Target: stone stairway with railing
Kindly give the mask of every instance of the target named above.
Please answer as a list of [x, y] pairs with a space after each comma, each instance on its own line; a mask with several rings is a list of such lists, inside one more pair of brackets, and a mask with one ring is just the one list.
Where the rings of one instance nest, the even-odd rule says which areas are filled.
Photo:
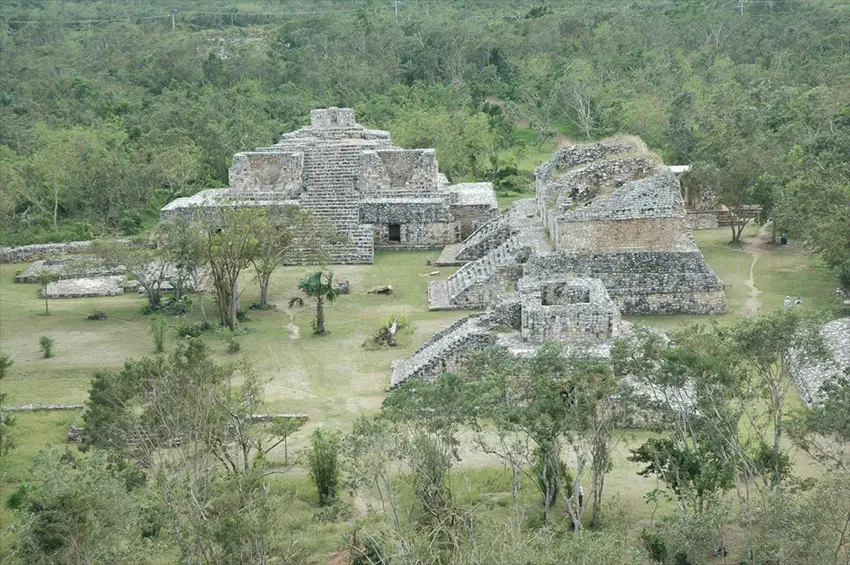
[[446, 280], [430, 282], [428, 288], [429, 310], [444, 310], [487, 307], [498, 293], [502, 292], [522, 275], [523, 256], [528, 256], [532, 250], [518, 233], [512, 236], [482, 257], [463, 266]]
[[456, 370], [464, 355], [470, 351], [483, 349], [494, 342], [494, 336], [489, 332], [488, 314], [482, 313], [464, 317], [445, 329], [437, 333], [408, 358], [394, 362], [389, 388], [394, 389], [414, 378], [419, 378], [432, 382], [442, 373]]

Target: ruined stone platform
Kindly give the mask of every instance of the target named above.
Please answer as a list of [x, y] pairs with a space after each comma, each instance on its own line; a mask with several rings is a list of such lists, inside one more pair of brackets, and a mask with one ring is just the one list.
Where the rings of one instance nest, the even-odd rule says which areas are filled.
[[39, 292], [42, 297], [58, 299], [69, 298], [107, 297], [120, 295], [124, 293], [123, 285], [125, 276], [107, 276], [105, 277], [97, 277], [66, 279], [62, 279], [47, 284], [45, 289]]
[[810, 407], [821, 403], [824, 399], [821, 389], [824, 383], [838, 378], [846, 374], [845, 371], [850, 370], [850, 317], [834, 320], [822, 326], [820, 331], [829, 358], [821, 361], [815, 361], [795, 353], [791, 357], [789, 370], [799, 391], [802, 400], [806, 406]]

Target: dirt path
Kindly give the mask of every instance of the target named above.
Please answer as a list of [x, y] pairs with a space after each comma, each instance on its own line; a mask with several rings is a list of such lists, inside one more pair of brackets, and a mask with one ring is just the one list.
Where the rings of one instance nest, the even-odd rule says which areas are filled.
[[749, 276], [745, 283], [750, 290], [747, 300], [738, 311], [737, 314], [749, 317], [758, 316], [762, 303], [758, 297], [762, 292], [755, 286], [754, 273], [756, 265], [767, 251], [767, 247], [770, 236], [770, 231], [763, 225], [756, 235], [743, 240], [741, 250], [751, 255], [752, 259], [749, 270]]
[[294, 314], [290, 308], [284, 308], [279, 304], [275, 303], [274, 305], [277, 310], [283, 312], [287, 315], [289, 319], [289, 323], [284, 328], [289, 332], [288, 336], [287, 336], [289, 340], [296, 340], [300, 338], [300, 328], [293, 323], [294, 318]]

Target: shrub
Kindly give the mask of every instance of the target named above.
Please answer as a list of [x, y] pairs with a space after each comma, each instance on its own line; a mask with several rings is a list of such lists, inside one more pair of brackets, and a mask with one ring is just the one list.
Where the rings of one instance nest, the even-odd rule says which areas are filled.
[[39, 344], [44, 358], [49, 358], [53, 356], [54, 339], [49, 336], [41, 336], [39, 340]]
[[149, 330], [153, 339], [156, 353], [162, 353], [164, 350], [164, 344], [165, 334], [167, 327], [167, 321], [164, 315], [156, 314], [150, 317], [150, 326]]
[[668, 553], [666, 543], [664, 537], [654, 532], [644, 530], [641, 535], [641, 539], [645, 548], [653, 562], [664, 563], [667, 559]]
[[180, 337], [187, 338], [196, 338], [201, 336], [207, 328], [202, 322], [192, 322], [187, 320], [178, 324], [175, 328], [175, 330]]
[[241, 344], [238, 339], [238, 333], [225, 327], [221, 327], [216, 330], [217, 336], [225, 341], [227, 345], [227, 352], [231, 354], [238, 353], [241, 349]]
[[106, 313], [102, 311], [96, 310], [86, 318], [89, 320], [97, 321], [109, 319]]
[[[407, 318], [402, 314], [397, 314], [386, 319], [378, 329], [376, 330], [372, 340], [374, 344], [378, 345], [397, 346], [397, 333], [408, 326]], [[390, 332], [394, 323], [396, 326], [393, 334]]]
[[340, 449], [340, 441], [338, 432], [317, 428], [312, 435], [312, 446], [308, 454], [308, 463], [310, 474], [317, 488], [320, 505], [325, 506], [332, 503], [336, 499], [340, 473], [339, 459]]

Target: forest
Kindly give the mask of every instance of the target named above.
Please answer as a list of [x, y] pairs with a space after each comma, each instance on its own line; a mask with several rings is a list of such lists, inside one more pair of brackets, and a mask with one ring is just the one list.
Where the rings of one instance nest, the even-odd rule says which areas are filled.
[[[341, 407], [304, 397], [319, 416], [274, 418], [281, 386], [269, 376], [270, 334], [286, 347], [302, 347], [317, 366], [336, 356], [335, 338], [351, 344], [350, 327], [372, 322], [372, 298], [335, 296], [330, 275], [277, 269], [282, 259], [268, 249], [271, 267], [261, 279], [255, 327], [245, 331], [233, 294], [240, 271], [217, 287], [220, 347], [204, 325], [139, 313], [140, 301], [114, 302], [118, 317], [145, 328], [118, 351], [92, 350], [111, 360], [40, 373], [8, 343], [28, 323], [47, 333], [48, 303], [37, 321], [16, 302], [23, 291], [0, 288], [6, 344], [0, 343], [0, 384], [5, 389], [84, 387], [81, 443], [44, 448], [21, 430], [43, 435], [48, 425], [0, 410], [0, 561], [14, 563], [389, 563], [850, 564], [850, 374], [826, 385], [824, 403], [804, 410], [787, 371], [793, 353], [826, 358], [817, 329], [831, 313], [793, 310], [682, 325], [666, 334], [638, 324], [633, 339], [616, 342], [609, 365], [566, 356], [553, 343], [524, 361], [492, 347], [431, 385], [418, 382]], [[399, 147], [436, 149], [441, 171], [453, 182], [490, 181], [506, 201], [533, 190], [533, 170], [563, 140], [582, 142], [621, 134], [640, 137], [666, 164], [692, 166], [682, 183], [711, 193], [730, 210], [759, 204], [758, 226], [789, 237], [825, 275], [828, 288], [850, 291], [850, 3], [843, 0], [487, 0], [245, 0], [229, 3], [214, 0], [7, 0], [0, 5], [0, 246], [99, 239], [101, 256], [117, 253], [110, 240], [127, 237], [164, 238], [164, 253], [200, 253], [192, 228], [159, 222], [159, 209], [176, 198], [227, 185], [232, 154], [268, 144], [307, 123], [311, 108], [354, 107], [358, 123], [389, 131]], [[280, 322], [264, 319], [284, 282], [297, 290], [289, 304], [327, 305], [329, 336], [286, 342]], [[298, 217], [285, 233], [263, 224], [252, 268], [261, 273], [261, 241], [291, 241], [295, 233], [314, 230]], [[420, 257], [402, 256], [380, 267], [384, 281], [421, 269]], [[150, 262], [152, 250], [125, 250], [116, 263]], [[209, 266], [227, 242], [209, 230]], [[153, 336], [156, 356], [138, 346], [142, 334]], [[288, 325], [313, 323], [311, 307]], [[147, 311], [158, 311], [161, 296], [147, 294]], [[53, 339], [43, 335], [43, 358], [52, 357]], [[728, 247], [740, 249], [742, 234], [733, 229]], [[420, 323], [449, 322], [414, 313]], [[51, 320], [69, 320], [60, 308]]]

